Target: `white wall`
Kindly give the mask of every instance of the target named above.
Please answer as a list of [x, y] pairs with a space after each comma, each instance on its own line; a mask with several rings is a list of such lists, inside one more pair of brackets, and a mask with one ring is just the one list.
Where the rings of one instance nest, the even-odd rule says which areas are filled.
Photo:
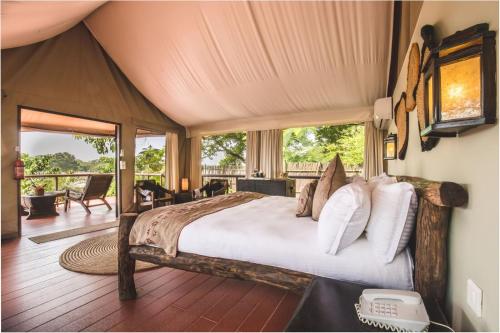
[[[499, 331], [499, 291], [498, 287], [499, 255], [499, 135], [498, 125], [471, 130], [458, 138], [444, 138], [431, 152], [421, 152], [418, 131], [416, 111], [410, 113], [409, 144], [405, 161], [388, 161], [389, 174], [417, 176], [433, 180], [452, 181], [466, 185], [470, 198], [468, 206], [453, 210], [449, 236], [449, 270], [446, 312], [455, 329], [462, 330]], [[438, 40], [457, 31], [482, 22], [490, 23], [490, 30], [498, 31], [498, 2], [434, 2], [426, 1], [423, 5], [411, 42], [418, 42], [421, 48], [420, 28], [426, 24], [434, 24]], [[483, 312], [481, 317], [477, 317], [466, 304], [466, 282], [469, 277], [483, 290]], [[394, 94], [394, 105], [406, 87], [407, 55]], [[396, 132], [394, 123], [389, 131]]]

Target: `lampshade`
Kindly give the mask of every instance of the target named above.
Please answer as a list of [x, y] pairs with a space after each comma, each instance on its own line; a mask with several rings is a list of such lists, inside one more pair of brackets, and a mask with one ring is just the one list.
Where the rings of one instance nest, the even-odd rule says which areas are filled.
[[188, 178], [182, 178], [181, 183], [181, 190], [184, 191], [188, 191], [189, 187], [189, 182]]

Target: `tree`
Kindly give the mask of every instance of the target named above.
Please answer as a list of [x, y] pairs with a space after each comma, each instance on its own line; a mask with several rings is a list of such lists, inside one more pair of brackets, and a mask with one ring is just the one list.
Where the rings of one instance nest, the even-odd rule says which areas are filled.
[[338, 153], [341, 157], [343, 163], [347, 166], [356, 168], [362, 166], [363, 162], [364, 146], [364, 126], [360, 125], [343, 125], [339, 126], [330, 126], [295, 128], [284, 130], [284, 157], [287, 162], [321, 162], [325, 163], [329, 161]]
[[237, 133], [233, 133], [218, 135], [207, 136], [203, 138], [202, 147], [202, 157], [205, 158], [214, 159], [218, 154], [223, 153], [223, 158], [219, 161], [219, 165], [224, 166], [239, 166], [245, 162], [246, 142], [246, 133], [242, 132]]
[[74, 135], [75, 139], [83, 141], [91, 145], [95, 148], [99, 155], [105, 155], [112, 152], [115, 153], [116, 149], [115, 137], [97, 137], [82, 135], [76, 134], [78, 135]]
[[165, 163], [165, 152], [164, 148], [154, 148], [150, 145], [144, 149], [136, 156], [136, 171], [140, 172], [151, 173], [156, 173], [164, 171]]

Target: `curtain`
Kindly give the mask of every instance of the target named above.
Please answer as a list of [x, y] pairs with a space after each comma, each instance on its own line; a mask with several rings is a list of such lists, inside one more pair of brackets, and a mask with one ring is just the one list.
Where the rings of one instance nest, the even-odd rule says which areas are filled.
[[381, 174], [383, 171], [383, 140], [384, 138], [383, 131], [376, 128], [375, 127], [372, 121], [368, 122], [365, 122], [365, 141], [364, 164], [364, 174], [366, 179]]
[[276, 178], [280, 177], [283, 170], [283, 137], [281, 129], [273, 129], [269, 130], [261, 131], [260, 140], [260, 168], [264, 174], [268, 178]]
[[201, 175], [201, 136], [195, 136], [191, 138], [191, 148], [190, 171], [190, 175], [191, 189], [200, 188], [202, 184]]
[[246, 151], [246, 177], [250, 177], [254, 169], [260, 170], [260, 131], [248, 131], [246, 135], [246, 142], [247, 146]]
[[166, 167], [165, 165], [166, 175], [166, 183], [168, 188], [177, 192], [179, 188], [179, 162], [178, 141], [178, 137], [177, 133], [167, 132], [166, 134], [165, 157]]

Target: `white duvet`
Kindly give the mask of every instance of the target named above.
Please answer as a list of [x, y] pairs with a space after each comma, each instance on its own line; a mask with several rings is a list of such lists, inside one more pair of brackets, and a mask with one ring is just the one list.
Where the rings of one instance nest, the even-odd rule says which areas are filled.
[[362, 236], [352, 244], [335, 255], [326, 254], [319, 249], [317, 238], [317, 223], [308, 217], [296, 218], [295, 213], [297, 201], [293, 198], [270, 196], [205, 216], [191, 223], [182, 230], [178, 245], [179, 251], [214, 257], [239, 260], [285, 268], [331, 278], [373, 285], [378, 287], [400, 289], [413, 289], [413, 263], [408, 249], [399, 254], [390, 264], [385, 264], [376, 258], [366, 238]]

